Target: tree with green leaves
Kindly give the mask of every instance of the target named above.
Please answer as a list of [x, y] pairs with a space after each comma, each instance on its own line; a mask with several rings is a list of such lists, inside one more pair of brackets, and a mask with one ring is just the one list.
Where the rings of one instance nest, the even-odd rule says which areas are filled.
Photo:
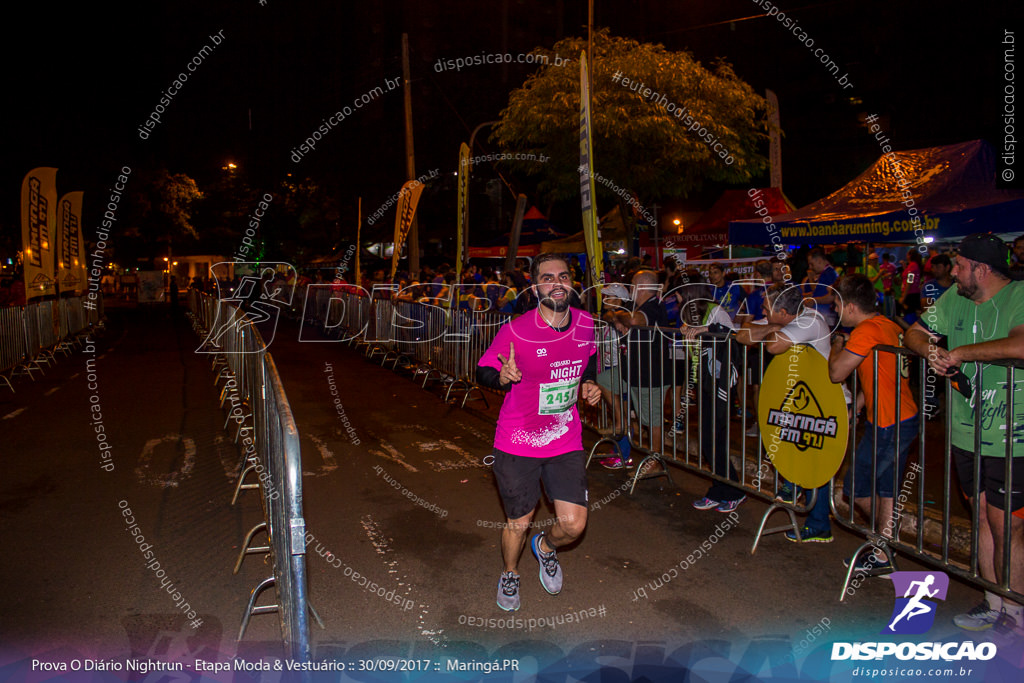
[[[768, 161], [759, 150], [767, 140], [767, 101], [736, 75], [729, 63], [718, 61], [708, 70], [688, 52], [670, 52], [662, 46], [611, 36], [606, 29], [593, 34], [594, 58], [590, 57], [594, 172], [636, 193], [642, 204], [659, 198], [685, 196], [701, 187], [705, 181], [743, 184], [766, 170]], [[550, 201], [579, 196], [579, 170], [580, 53], [587, 48], [586, 39], [570, 38], [557, 42], [551, 50], [537, 48], [533, 54], [547, 56], [547, 64], [527, 79], [523, 86], [512, 93], [493, 135], [505, 151], [551, 156], [550, 162], [520, 161], [507, 162], [516, 172], [538, 176], [538, 190]], [[608, 196], [610, 191], [598, 183], [598, 193]], [[723, 148], [729, 157], [722, 159]]]

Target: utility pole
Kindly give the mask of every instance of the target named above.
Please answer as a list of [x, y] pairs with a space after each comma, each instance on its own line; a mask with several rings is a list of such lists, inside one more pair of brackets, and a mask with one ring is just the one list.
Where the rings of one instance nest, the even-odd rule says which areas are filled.
[[[469, 235], [468, 212], [469, 202], [468, 179], [467, 182], [467, 191], [465, 199], [465, 206], [464, 229], [463, 238], [464, 242], [463, 251], [464, 256], [468, 259], [469, 249]], [[475, 127], [472, 132], [469, 141], [468, 146], [470, 150], [471, 160], [473, 156], [474, 143], [477, 134], [483, 127], [493, 125], [500, 122], [496, 120], [482, 123]], [[465, 169], [466, 174], [470, 174], [472, 169], [471, 162]]]
[[[407, 181], [416, 179], [415, 169], [411, 98], [411, 87], [408, 42], [408, 33], [402, 33], [402, 56], [405, 132], [406, 160], [406, 169]], [[414, 214], [412, 225], [407, 239], [410, 277], [420, 271], [419, 258], [418, 219]]]

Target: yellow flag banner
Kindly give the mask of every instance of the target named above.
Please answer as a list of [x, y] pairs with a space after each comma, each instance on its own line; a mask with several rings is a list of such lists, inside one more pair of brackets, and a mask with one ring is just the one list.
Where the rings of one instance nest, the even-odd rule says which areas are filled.
[[460, 147], [457, 188], [457, 235], [456, 284], [461, 283], [461, 275], [463, 263], [466, 257], [463, 244], [467, 217], [467, 202], [468, 184], [470, 173], [470, 149], [466, 143], [462, 143]]
[[841, 386], [830, 381], [827, 360], [812, 346], [797, 345], [777, 356], [765, 372], [759, 395], [759, 424], [764, 445], [771, 461], [779, 473], [789, 481], [808, 489], [818, 488], [828, 482], [838, 470], [846, 451], [849, 426], [846, 403]]
[[56, 276], [61, 292], [74, 292], [77, 296], [86, 290], [86, 272], [84, 248], [81, 229], [83, 191], [65, 193], [58, 203], [56, 224], [57, 228], [55, 238], [56, 243], [55, 250], [57, 260], [56, 267]]
[[595, 193], [593, 173], [593, 159], [588, 72], [586, 53], [581, 51], [580, 84], [580, 183], [583, 229], [587, 253], [587, 265], [590, 276], [590, 286], [596, 286], [599, 295], [602, 281], [603, 263], [603, 252], [598, 231], [598, 224], [595, 203]]
[[54, 262], [51, 242], [56, 222], [57, 199], [56, 180], [57, 168], [39, 167], [29, 172], [22, 182], [21, 207], [24, 280], [27, 300], [55, 294]]
[[394, 246], [392, 259], [391, 278], [394, 281], [399, 259], [407, 237], [411, 228], [416, 208], [424, 185], [417, 180], [410, 180], [404, 184], [400, 190], [395, 222]]

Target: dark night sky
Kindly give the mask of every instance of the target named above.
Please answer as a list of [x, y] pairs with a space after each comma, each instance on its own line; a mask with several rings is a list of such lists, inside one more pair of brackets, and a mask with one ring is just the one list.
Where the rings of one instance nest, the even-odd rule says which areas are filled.
[[[159, 165], [194, 176], [202, 187], [229, 157], [246, 167], [256, 189], [272, 187], [286, 172], [309, 175], [335, 185], [346, 206], [362, 194], [365, 207], [376, 207], [400, 186], [404, 176], [401, 90], [390, 93], [345, 120], [297, 165], [288, 154], [328, 116], [367, 90], [400, 75], [401, 32], [410, 33], [417, 168], [454, 170], [458, 145], [475, 125], [494, 118], [532, 67], [477, 66], [455, 73], [435, 73], [436, 59], [493, 52], [525, 52], [572, 34], [585, 35], [586, 0], [535, 1], [347, 2], [261, 0], [144, 3], [82, 3], [58, 10], [36, 5], [32, 23], [8, 22], [4, 42], [6, 100], [0, 229], [17, 230], [20, 179], [32, 166], [59, 166], [58, 190], [86, 189], [86, 238], [94, 228], [98, 200], [123, 164], [136, 168]], [[878, 156], [878, 146], [856, 122], [865, 113], [883, 114], [898, 150], [984, 137], [995, 140], [1002, 28], [1023, 27], [1017, 3], [985, 3], [855, 0], [780, 2], [849, 75], [856, 87], [843, 92], [814, 56], [787, 31], [750, 0], [613, 2], [596, 0], [597, 23], [616, 34], [692, 51], [705, 65], [722, 56], [759, 92], [770, 87], [778, 93], [782, 109], [784, 189], [798, 206], [829, 193], [859, 173]], [[176, 95], [149, 140], [140, 140], [136, 132], [178, 72], [219, 29], [226, 38]]]

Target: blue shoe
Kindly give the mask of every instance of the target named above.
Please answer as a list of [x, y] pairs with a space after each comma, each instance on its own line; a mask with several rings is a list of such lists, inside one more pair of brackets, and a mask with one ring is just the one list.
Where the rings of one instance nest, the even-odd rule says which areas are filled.
[[520, 577], [516, 574], [510, 571], [506, 571], [501, 574], [498, 586], [497, 599], [497, 603], [500, 608], [506, 611], [515, 611], [519, 609], [520, 605], [519, 587]]
[[827, 543], [831, 543], [834, 539], [830, 530], [814, 530], [807, 526], [803, 526], [800, 531], [800, 536], [799, 540], [793, 530], [785, 532], [785, 537], [792, 542], [804, 542]]
[[[854, 574], [866, 574], [874, 576], [883, 575], [892, 573], [895, 569], [890, 560], [881, 561], [873, 552], [864, 554], [859, 557], [854, 565]], [[850, 560], [844, 557], [843, 562], [844, 567], [850, 567]]]
[[746, 499], [746, 494], [737, 499], [729, 501], [722, 501], [716, 508], [717, 511], [723, 513], [730, 513], [736, 510]]
[[723, 502], [706, 497], [703, 498], [693, 502], [692, 505], [696, 510], [708, 510], [719, 507]]
[[783, 480], [780, 484], [776, 496], [776, 500], [795, 505], [800, 494], [800, 492], [796, 486], [790, 482]]
[[542, 586], [549, 594], [556, 595], [561, 591], [563, 580], [562, 571], [554, 550], [546, 553], [540, 550], [540, 543], [545, 534], [543, 532], [535, 535], [531, 538], [531, 549], [540, 564], [539, 576]]

